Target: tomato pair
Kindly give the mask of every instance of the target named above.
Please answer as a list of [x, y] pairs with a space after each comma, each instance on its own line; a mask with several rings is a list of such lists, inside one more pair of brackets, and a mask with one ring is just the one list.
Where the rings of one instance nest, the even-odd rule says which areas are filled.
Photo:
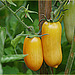
[[25, 38], [23, 48], [23, 52], [24, 54], [28, 54], [29, 55], [25, 57], [24, 60], [28, 68], [29, 67], [31, 70], [36, 71], [41, 68], [43, 61], [43, 57], [44, 59], [44, 60], [46, 63], [48, 65], [52, 67], [53, 67], [57, 68], [60, 63], [61, 63], [62, 59], [61, 43], [61, 30], [62, 30], [60, 22], [53, 22], [53, 23], [45, 21], [43, 24], [42, 29], [42, 34], [50, 34], [48, 35], [42, 36], [42, 42], [41, 39], [38, 37], [29, 38], [27, 37]]

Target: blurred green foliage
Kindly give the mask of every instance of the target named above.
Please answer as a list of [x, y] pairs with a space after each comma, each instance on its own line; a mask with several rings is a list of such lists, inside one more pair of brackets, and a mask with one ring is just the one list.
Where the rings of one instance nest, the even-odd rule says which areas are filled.
[[6, 66], [7, 67], [3, 67], [3, 70], [5, 74], [9, 74], [7, 73], [12, 74], [18, 74], [19, 72], [18, 68], [14, 67]]
[[4, 28], [0, 27], [0, 74], [4, 73], [3, 72], [1, 63], [1, 59], [3, 55], [4, 51], [4, 42], [6, 38], [6, 29], [3, 27]]
[[[14, 48], [11, 44], [11, 42], [16, 36], [17, 35], [21, 33], [23, 31], [27, 34], [28, 32], [20, 23], [12, 13], [4, 7], [4, 8], [0, 10], [0, 27], [3, 27], [1, 28], [6, 27], [3, 29], [6, 29], [6, 37], [4, 45], [3, 45], [4, 47], [4, 49], [2, 49], [2, 50], [0, 49], [0, 57], [0, 59], [2, 55], [1, 56], [1, 52], [3, 52], [3, 50], [5, 51], [4, 52], [3, 54], [6, 55], [11, 55], [16, 54]], [[21, 61], [17, 61], [5, 63], [2, 64], [2, 69], [1, 68], [0, 66], [0, 71], [3, 69], [3, 74], [25, 74], [29, 75], [38, 74], [40, 73], [40, 70], [35, 72], [31, 71], [33, 70], [27, 69], [29, 68], [25, 65], [24, 60], [19, 60]], [[65, 34], [65, 32], [63, 22], [62, 23], [62, 29], [63, 27], [62, 32], [62, 38], [61, 42], [62, 48], [63, 58], [62, 62], [58, 68], [56, 69], [53, 68], [55, 74], [63, 74], [65, 70], [65, 68], [67, 61], [69, 53], [71, 46], [66, 39]], [[13, 2], [17, 5], [16, 7], [12, 5], [9, 5], [10, 8], [14, 11], [16, 11], [20, 6], [24, 6], [26, 7], [28, 3], [29, 5], [29, 10], [35, 11], [38, 12], [38, 2], [36, 1], [15, 1]], [[29, 26], [33, 26], [35, 30], [36, 33], [37, 31], [38, 33], [39, 29], [38, 23], [39, 25], [38, 15], [36, 14], [30, 14], [30, 15], [33, 20], [33, 24], [30, 20], [30, 19], [24, 17], [22, 20]], [[24, 38], [26, 37], [22, 37], [19, 42], [16, 46], [16, 50], [17, 54], [22, 54], [23, 52], [23, 46]], [[20, 18], [22, 17], [22, 13], [20, 12], [17, 13], [17, 14]], [[75, 66], [73, 66], [72, 71], [72, 73], [75, 73]], [[1, 48], [2, 48], [1, 45], [2, 46], [1, 42], [2, 41], [0, 41], [0, 48]], [[0, 7], [4, 6], [2, 5], [0, 1]], [[1, 35], [2, 36], [0, 33], [0, 39], [1, 40]], [[3, 35], [4, 37], [5, 39], [5, 35]], [[75, 62], [74, 63], [75, 65]]]

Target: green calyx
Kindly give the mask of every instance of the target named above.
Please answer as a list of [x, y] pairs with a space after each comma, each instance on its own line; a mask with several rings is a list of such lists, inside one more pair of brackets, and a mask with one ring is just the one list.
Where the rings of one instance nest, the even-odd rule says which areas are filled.
[[[64, 10], [60, 10], [60, 11], [57, 17], [55, 16], [54, 18], [54, 12], [52, 10], [51, 15], [51, 19], [47, 19], [45, 15], [43, 14], [42, 14], [44, 17], [44, 19], [41, 19], [39, 23], [40, 25], [40, 22], [45, 21], [53, 23], [53, 22], [57, 22], [61, 19], [64, 14], [63, 13], [60, 17], [61, 11], [65, 11]], [[67, 10], [66, 8], [65, 10]]]
[[49, 22], [53, 22], [52, 19], [47, 19], [45, 15], [44, 14], [40, 14], [44, 16], [44, 19], [41, 19], [39, 23], [40, 25], [40, 22], [45, 21]]
[[25, 15], [33, 22], [32, 18], [30, 17], [29, 13], [34, 13], [39, 14], [37, 12], [29, 10], [28, 7], [29, 7], [29, 3], [26, 8], [24, 10]]
[[[56, 22], [60, 21], [64, 14], [62, 13], [67, 10], [69, 9], [67, 9], [63, 10], [63, 7], [67, 4], [68, 0], [66, 0], [60, 1], [56, 0], [54, 5], [53, 8], [54, 8], [51, 13], [51, 18], [49, 19], [48, 20], [44, 14], [40, 14], [44, 16], [44, 19], [41, 19], [39, 23], [42, 21], [52, 22]], [[57, 2], [61, 3], [60, 4], [58, 7]], [[55, 9], [55, 7], [56, 7], [56, 8]]]
[[[60, 21], [60, 20], [63, 16], [64, 15], [64, 11], [69, 10], [67, 9], [63, 10], [64, 6], [68, 3], [69, 0], [65, 0], [61, 1], [56, 1], [53, 7], [56, 7], [58, 8], [53, 11], [53, 14], [50, 15], [53, 15], [53, 22], [55, 22]], [[58, 2], [61, 4], [57, 7], [57, 6], [57, 2]]]
[[36, 34], [33, 26], [29, 26], [28, 29], [28, 30], [32, 35]]
[[14, 12], [16, 13], [19, 12], [19, 11], [23, 13], [21, 17], [21, 19], [25, 17], [26, 19], [28, 17], [33, 23], [33, 20], [30, 15], [30, 13], [32, 13], [39, 14], [35, 11], [32, 11], [28, 9], [29, 7], [29, 3], [26, 8], [23, 6], [22, 6]]
[[42, 14], [44, 17], [44, 19], [41, 19], [39, 23], [40, 25], [40, 22], [44, 21], [51, 22], [57, 22], [62, 18], [64, 14], [61, 13], [65, 11], [69, 9], [62, 10], [64, 9], [62, 9], [56, 14], [58, 15], [54, 15], [54, 12], [52, 10], [51, 15], [51, 19], [47, 19], [45, 15], [43, 14]]

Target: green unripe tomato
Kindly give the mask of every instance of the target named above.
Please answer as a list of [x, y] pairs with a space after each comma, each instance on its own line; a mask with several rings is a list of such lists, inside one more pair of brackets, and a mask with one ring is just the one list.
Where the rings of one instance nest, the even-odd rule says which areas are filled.
[[66, 37], [69, 43], [72, 43], [72, 40], [74, 32], [75, 20], [75, 1], [73, 0], [68, 4], [66, 5], [64, 9], [68, 9], [68, 10], [64, 12], [64, 25], [65, 29]]

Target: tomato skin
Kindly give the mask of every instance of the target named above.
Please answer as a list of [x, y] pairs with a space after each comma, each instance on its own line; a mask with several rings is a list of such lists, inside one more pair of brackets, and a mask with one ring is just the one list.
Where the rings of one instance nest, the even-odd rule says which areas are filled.
[[73, 0], [69, 3], [69, 4], [64, 7], [64, 9], [68, 9], [68, 10], [64, 12], [64, 24], [66, 37], [69, 43], [72, 43], [73, 34], [74, 32], [75, 20], [75, 1]]
[[26, 37], [24, 41], [23, 50], [23, 54], [27, 54], [29, 55], [24, 58], [25, 63], [27, 66], [29, 68], [34, 71], [38, 71], [36, 70], [40, 69], [41, 65], [42, 67], [43, 59], [42, 46], [41, 41], [39, 37], [28, 38]]
[[42, 36], [42, 41], [43, 49], [44, 59], [47, 65], [53, 67], [57, 68], [59, 64], [60, 64], [62, 60], [62, 56], [61, 45], [61, 32], [62, 28], [60, 22], [51, 23], [49, 22], [44, 22], [42, 28], [42, 34], [50, 34], [48, 35]]

